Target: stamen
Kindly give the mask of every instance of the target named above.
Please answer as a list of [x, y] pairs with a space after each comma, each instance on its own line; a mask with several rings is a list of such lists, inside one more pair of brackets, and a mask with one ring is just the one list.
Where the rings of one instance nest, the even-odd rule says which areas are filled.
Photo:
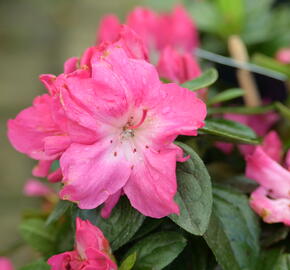
[[139, 123], [135, 125], [127, 127], [129, 128], [127, 129], [135, 129], [142, 125], [144, 121], [146, 118], [147, 114], [147, 110], [145, 109], [143, 109], [143, 112], [142, 117]]

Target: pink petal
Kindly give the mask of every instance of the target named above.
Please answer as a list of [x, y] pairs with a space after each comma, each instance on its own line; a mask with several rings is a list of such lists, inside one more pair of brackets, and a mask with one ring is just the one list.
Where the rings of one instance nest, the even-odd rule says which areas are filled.
[[77, 217], [76, 222], [76, 234], [75, 236], [76, 248], [78, 252], [82, 258], [87, 258], [86, 254], [86, 250], [91, 247], [97, 250], [104, 252], [109, 252], [110, 249], [108, 240], [105, 238], [102, 232], [98, 227], [93, 225], [89, 220], [83, 220]]
[[110, 14], [108, 15], [107, 15], [103, 18], [102, 19], [100, 23], [99, 30], [97, 34], [97, 43], [100, 43], [104, 41], [108, 42], [112, 42], [116, 41], [119, 35], [120, 29], [121, 29], [121, 25], [118, 18], [114, 15]]
[[108, 255], [95, 249], [96, 248], [88, 248], [86, 251], [87, 256], [88, 258], [88, 262], [89, 264], [82, 269], [84, 270], [117, 270], [118, 268], [117, 266]]
[[71, 143], [71, 138], [70, 140], [69, 136], [63, 135], [65, 136], [47, 136], [44, 140], [44, 150], [47, 155], [59, 155], [68, 148]]
[[195, 24], [182, 6], [177, 6], [172, 13], [165, 14], [161, 14], [158, 26], [156, 26], [158, 29], [156, 39], [157, 37], [157, 46], [159, 50], [164, 48], [169, 45], [177, 49], [184, 51], [191, 52], [194, 48], [198, 47], [199, 43], [198, 33]]
[[289, 227], [290, 223], [290, 199], [283, 198], [279, 199], [273, 199], [269, 198], [269, 192], [264, 187], [260, 187], [254, 191], [251, 195], [250, 205], [254, 210], [256, 212], [262, 217], [265, 222], [269, 223], [273, 223], [282, 222]]
[[172, 48], [168, 46], [162, 51], [157, 67], [160, 76], [169, 79], [173, 82], [180, 83], [184, 83], [184, 82], [195, 78], [199, 76], [201, 72], [200, 68], [196, 60], [188, 53], [182, 54]]
[[267, 155], [274, 160], [279, 163], [281, 162], [282, 153], [283, 151], [282, 147], [282, 143], [277, 132], [275, 131], [270, 131], [265, 137], [263, 141], [262, 148]]
[[152, 125], [152, 137], [155, 136], [154, 141], [164, 142], [174, 140], [177, 135], [191, 135], [193, 136], [197, 135], [197, 129], [204, 126], [204, 120], [206, 116], [206, 106], [203, 101], [197, 98], [195, 94], [187, 89], [181, 87], [175, 84], [163, 84], [160, 91], [161, 95], [158, 99], [159, 103], [154, 110], [157, 119], [159, 120]]
[[53, 162], [53, 160], [40, 160], [37, 165], [33, 168], [32, 173], [33, 176], [38, 177], [42, 177], [42, 178], [47, 176], [50, 170], [51, 166]]
[[289, 64], [290, 62], [290, 48], [283, 48], [279, 50], [276, 55], [276, 59], [280, 62], [285, 64]]
[[119, 200], [122, 193], [121, 189], [120, 191], [117, 192], [109, 197], [108, 198], [105, 202], [103, 207], [101, 211], [101, 216], [104, 218], [109, 218], [114, 207], [115, 207]]
[[46, 94], [34, 99], [33, 106], [26, 109], [20, 112], [15, 119], [8, 121], [8, 137], [11, 143], [18, 151], [26, 154], [32, 158], [40, 160], [50, 160], [55, 159], [58, 155], [47, 155], [44, 151], [44, 139], [48, 136], [54, 135], [59, 132], [59, 129], [53, 121], [50, 108], [52, 100], [51, 97]]
[[[156, 98], [159, 96], [160, 81], [158, 75], [154, 66], [142, 60], [132, 59], [129, 58], [125, 50], [120, 48], [113, 48], [107, 52], [107, 56], [102, 58], [98, 57], [92, 60], [92, 77], [96, 82], [104, 84], [104, 80], [107, 86], [108, 84], [116, 96], [115, 99], [118, 98], [120, 102], [124, 103], [124, 106], [126, 105], [124, 99], [130, 104], [133, 104], [138, 107], [144, 100], [149, 99], [151, 103], [154, 99], [157, 104]], [[151, 91], [147, 91], [149, 87]], [[120, 96], [121, 92], [124, 96]], [[126, 106], [124, 110], [128, 109]]]
[[64, 73], [67, 74], [73, 72], [77, 69], [77, 66], [79, 59], [78, 57], [73, 57], [66, 60], [66, 62], [64, 64]]
[[74, 260], [78, 259], [78, 255], [77, 252], [73, 251], [69, 251], [71, 252], [66, 252], [59, 254], [53, 256], [48, 259], [47, 263], [51, 266], [51, 270], [65, 270], [67, 269], [67, 265], [73, 260]]
[[52, 183], [54, 183], [62, 181], [63, 177], [62, 173], [61, 168], [59, 168], [55, 171], [50, 173], [47, 177], [48, 181]]
[[157, 27], [158, 25], [158, 19], [157, 14], [153, 11], [149, 9], [137, 7], [127, 16], [126, 24], [134, 30], [142, 39], [146, 44], [149, 49], [156, 48], [157, 44], [156, 36], [159, 30]]
[[176, 150], [161, 150], [160, 152], [149, 148], [146, 151], [142, 160], [135, 164], [128, 182], [124, 188], [124, 192], [128, 197], [133, 207], [140, 211], [143, 215], [157, 218], [161, 218], [173, 213], [179, 213], [179, 209], [177, 205], [174, 201], [174, 197], [176, 193], [177, 189], [175, 169], [176, 167]]
[[252, 155], [248, 156], [247, 159], [246, 176], [254, 180], [267, 189], [272, 191], [272, 195], [276, 197], [281, 197], [288, 198], [290, 193], [290, 172], [285, 169], [279, 164], [268, 156], [261, 147], [257, 147], [255, 151]]
[[125, 25], [123, 25], [120, 31], [120, 33], [119, 38], [117, 42], [112, 45], [115, 46], [119, 46], [123, 48], [126, 52], [129, 58], [149, 60], [149, 57], [148, 50], [140, 36], [135, 33], [131, 28]]
[[[86, 129], [94, 135], [96, 141], [110, 127], [108, 124], [115, 125], [116, 120], [113, 117], [121, 117], [127, 110], [127, 103], [122, 86], [118, 83], [116, 79], [113, 81], [114, 74], [111, 73], [99, 80], [100, 81], [90, 79], [82, 78], [77, 75], [76, 76], [72, 76], [66, 80], [66, 87], [61, 89], [61, 96], [63, 107], [68, 118], [78, 124], [77, 127], [80, 126]], [[99, 76], [104, 75], [106, 71], [110, 72], [107, 67], [101, 67]], [[68, 132], [73, 133], [72, 129]], [[114, 85], [110, 87], [109, 83]], [[114, 122], [110, 122], [111, 119]]]
[[98, 206], [107, 200], [109, 196], [113, 195], [125, 185], [129, 177], [131, 171], [130, 164], [126, 159], [123, 153], [116, 148], [109, 137], [108, 138], [91, 145], [72, 144], [61, 157], [60, 162], [64, 178], [65, 185], [60, 194], [61, 198], [78, 202], [79, 207], [83, 209], [91, 209]]
[[13, 270], [14, 268], [10, 260], [4, 257], [0, 257], [0, 269], [3, 270]]
[[37, 180], [33, 179], [28, 179], [24, 187], [23, 191], [26, 196], [37, 197], [43, 197], [51, 194], [55, 192], [54, 191], [46, 185], [43, 183]]

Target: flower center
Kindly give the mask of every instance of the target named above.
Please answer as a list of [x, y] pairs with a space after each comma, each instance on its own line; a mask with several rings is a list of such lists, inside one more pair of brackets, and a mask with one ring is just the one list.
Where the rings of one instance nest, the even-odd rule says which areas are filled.
[[128, 122], [123, 128], [122, 136], [123, 138], [134, 137], [135, 135], [135, 130], [143, 124], [146, 118], [147, 114], [147, 110], [145, 109], [143, 109], [142, 114], [142, 116], [140, 120], [137, 124], [132, 123], [133, 117], [131, 117], [131, 118]]

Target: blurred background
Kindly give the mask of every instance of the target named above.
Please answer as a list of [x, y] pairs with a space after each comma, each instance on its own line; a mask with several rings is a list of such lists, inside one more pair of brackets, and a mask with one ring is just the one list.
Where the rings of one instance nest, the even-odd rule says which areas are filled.
[[[133, 7], [146, 4], [158, 9], [169, 9], [178, 0], [108, 0], [104, 1], [100, 0], [0, 0], [0, 129], [0, 257], [2, 249], [6, 248], [19, 239], [18, 228], [22, 211], [29, 208], [39, 207], [39, 203], [36, 199], [26, 198], [22, 195], [22, 189], [26, 180], [31, 177], [31, 170], [35, 163], [25, 156], [15, 151], [9, 143], [6, 136], [6, 123], [9, 118], [14, 118], [19, 111], [31, 105], [33, 98], [37, 95], [44, 93], [45, 89], [39, 81], [38, 76], [44, 73], [58, 74], [62, 72], [64, 61], [69, 57], [78, 56], [88, 47], [95, 43], [97, 27], [101, 17], [108, 13], [116, 13], [122, 20]], [[238, 34], [244, 39], [252, 56], [258, 51], [264, 55], [256, 60], [259, 64], [269, 66], [277, 49], [284, 46], [290, 46], [290, 9], [288, 0], [273, 1], [269, 0], [195, 0], [184, 0], [202, 32], [202, 44], [204, 48], [217, 53], [227, 54], [226, 39], [233, 34]], [[17, 268], [31, 261], [35, 254], [30, 248], [21, 248], [11, 257]], [[290, 77], [290, 66], [281, 70], [281, 66], [273, 65], [281, 72]], [[246, 8], [237, 4], [246, 2]], [[233, 5], [223, 6], [227, 2]]]

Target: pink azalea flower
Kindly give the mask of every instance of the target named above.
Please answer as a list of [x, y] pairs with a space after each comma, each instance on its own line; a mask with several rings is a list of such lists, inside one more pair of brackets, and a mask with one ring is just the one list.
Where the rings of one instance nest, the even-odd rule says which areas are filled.
[[37, 180], [33, 179], [28, 179], [24, 187], [23, 191], [26, 196], [37, 197], [46, 197], [54, 194], [55, 193], [53, 190], [43, 183]]
[[290, 48], [283, 48], [279, 50], [276, 54], [276, 59], [280, 62], [284, 64], [290, 64]]
[[113, 270], [117, 269], [117, 265], [110, 259], [111, 253], [108, 241], [107, 240], [99, 228], [91, 224], [88, 220], [84, 221], [77, 217], [76, 222], [75, 250], [73, 251], [66, 252], [53, 256], [48, 260], [48, 264], [52, 267], [51, 270], [64, 270], [68, 269], [75, 270], [91, 270], [95, 269], [102, 270]]
[[10, 260], [4, 257], [0, 257], [0, 269], [3, 270], [14, 270], [14, 268]]
[[[158, 72], [161, 78], [165, 78], [177, 83], [183, 83], [189, 80], [191, 80], [201, 75], [201, 70], [197, 61], [191, 54], [187, 53], [180, 53], [176, 50], [168, 46], [161, 53], [157, 67]], [[206, 97], [206, 89], [201, 89], [196, 93], [200, 98], [205, 99]]]
[[288, 170], [278, 163], [282, 149], [280, 143], [280, 150], [279, 147], [279, 143], [276, 142], [276, 149], [274, 152], [274, 147], [268, 144], [256, 147], [254, 153], [246, 157], [247, 164], [246, 171], [246, 176], [254, 180], [261, 185], [251, 195], [250, 204], [254, 211], [258, 213], [266, 223], [273, 223], [282, 222], [286, 225], [290, 225], [290, 171]]
[[[199, 43], [198, 34], [195, 24], [182, 6], [178, 6], [170, 13], [159, 14], [147, 8], [139, 7], [135, 9], [128, 15], [125, 23], [137, 33], [142, 39], [151, 52], [156, 50], [160, 51], [164, 49], [165, 47], [170, 46], [180, 51], [192, 52], [193, 49], [197, 47]], [[117, 17], [113, 15], [107, 15], [101, 22], [97, 37], [98, 42], [108, 41], [112, 42], [116, 41], [118, 32], [120, 28], [120, 23]]]
[[64, 187], [60, 194], [62, 198], [77, 202], [80, 208], [87, 209], [92, 209], [107, 201], [112, 200], [107, 205], [113, 206], [122, 192], [130, 199], [131, 205], [145, 215], [159, 218], [179, 211], [173, 198], [176, 192], [176, 177], [175, 173], [176, 161], [182, 157], [182, 150], [172, 143], [178, 135], [197, 135], [197, 129], [203, 126], [203, 121], [206, 115], [206, 108], [204, 103], [196, 97], [194, 93], [175, 84], [164, 84], [160, 82], [156, 69], [146, 61], [129, 58], [127, 53], [123, 49], [110, 47], [102, 56], [98, 52], [91, 59], [92, 71], [84, 70], [66, 78], [65, 82], [60, 90], [63, 108], [68, 118], [89, 130], [95, 134], [95, 142], [72, 143], [61, 157], [60, 163], [64, 177]]
[[126, 23], [141, 36], [149, 48], [154, 48], [158, 50], [161, 50], [168, 46], [170, 46], [176, 49], [183, 51], [191, 52], [194, 48], [198, 47], [199, 42], [198, 39], [198, 33], [194, 23], [182, 6], [179, 6], [174, 9], [172, 13], [157, 14], [148, 9], [142, 8], [137, 8], [132, 12], [128, 16]]
[[[256, 115], [229, 114], [225, 114], [223, 118], [234, 121], [248, 126], [254, 130], [258, 136], [265, 136], [268, 131], [279, 119], [279, 117], [277, 113], [273, 112], [268, 112], [268, 113]], [[217, 142], [215, 146], [224, 152], [224, 153], [229, 154], [231, 153], [234, 147], [234, 145], [230, 143], [222, 142]], [[247, 155], [252, 153], [254, 151], [255, 147], [256, 146], [250, 145], [240, 144], [238, 147], [240, 151], [243, 155]]]

